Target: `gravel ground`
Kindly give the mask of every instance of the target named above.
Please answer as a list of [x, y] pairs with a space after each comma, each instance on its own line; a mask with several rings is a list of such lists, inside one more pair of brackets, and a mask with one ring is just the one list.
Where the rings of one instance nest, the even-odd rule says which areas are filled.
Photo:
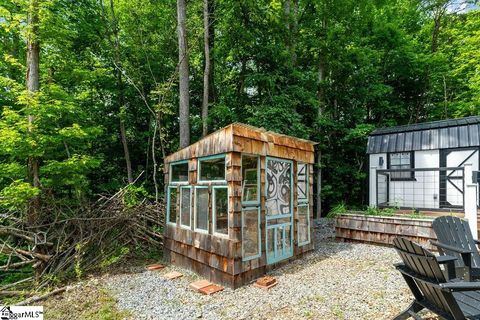
[[[134, 318], [147, 319], [244, 319], [389, 319], [408, 306], [412, 298], [402, 278], [392, 265], [400, 260], [392, 248], [364, 244], [335, 242], [333, 226], [327, 221], [322, 221], [316, 224], [317, 237], [316, 250], [307, 256], [270, 273], [277, 278], [279, 285], [267, 291], [248, 285], [236, 290], [227, 289], [211, 296], [205, 296], [188, 288], [189, 283], [200, 278], [194, 273], [172, 266], [160, 271], [145, 271], [133, 274], [116, 275], [107, 279], [107, 286], [116, 298], [118, 308], [130, 310]], [[171, 280], [164, 280], [161, 275], [176, 269], [184, 274], [182, 278]]]

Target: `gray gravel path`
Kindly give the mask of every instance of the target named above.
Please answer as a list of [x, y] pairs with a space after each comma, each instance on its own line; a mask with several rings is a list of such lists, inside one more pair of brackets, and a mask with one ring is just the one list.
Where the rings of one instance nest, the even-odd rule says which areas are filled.
[[[391, 265], [399, 260], [393, 249], [365, 244], [334, 242], [334, 232], [330, 223], [323, 221], [316, 226], [318, 237], [315, 251], [303, 258], [278, 269], [271, 273], [280, 282], [277, 286], [267, 291], [248, 285], [236, 290], [226, 289], [222, 292], [207, 297], [189, 289], [187, 284], [200, 278], [193, 273], [176, 267], [170, 266], [159, 272], [146, 271], [134, 274], [117, 275], [107, 279], [107, 286], [118, 300], [118, 308], [130, 310], [135, 318], [145, 319], [242, 319], [390, 319], [411, 302], [411, 297], [399, 273]], [[184, 277], [173, 280], [164, 280], [161, 275], [172, 270], [182, 271]]]

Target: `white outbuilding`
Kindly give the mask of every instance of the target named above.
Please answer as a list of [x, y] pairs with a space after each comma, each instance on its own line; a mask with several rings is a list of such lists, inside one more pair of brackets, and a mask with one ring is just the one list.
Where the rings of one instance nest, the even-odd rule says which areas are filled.
[[369, 182], [369, 204], [373, 207], [392, 207], [402, 209], [411, 209], [435, 211], [466, 211], [468, 206], [475, 203], [475, 213], [479, 204], [478, 172], [480, 167], [480, 115], [458, 119], [453, 119], [378, 129], [369, 135], [367, 151], [369, 158], [370, 171]]

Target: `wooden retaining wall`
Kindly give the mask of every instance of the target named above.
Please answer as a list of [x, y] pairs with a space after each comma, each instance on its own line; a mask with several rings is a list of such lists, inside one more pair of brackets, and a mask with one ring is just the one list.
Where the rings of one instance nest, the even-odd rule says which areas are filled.
[[351, 240], [386, 245], [391, 245], [395, 237], [401, 236], [413, 241], [429, 249], [433, 250], [436, 249], [430, 245], [430, 240], [436, 240], [435, 234], [431, 226], [432, 219], [419, 219], [404, 217], [385, 217], [371, 216], [356, 214], [342, 214], [336, 218], [335, 226], [337, 239], [346, 240]]

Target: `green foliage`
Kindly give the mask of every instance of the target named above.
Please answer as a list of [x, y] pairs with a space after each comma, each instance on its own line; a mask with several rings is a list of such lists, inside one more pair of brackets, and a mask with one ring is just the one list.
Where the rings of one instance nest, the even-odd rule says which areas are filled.
[[392, 208], [387, 208], [381, 209], [374, 207], [367, 207], [365, 214], [371, 216], [385, 216], [389, 217], [390, 216], [394, 216], [396, 212], [396, 209]]
[[[242, 1], [216, 0], [212, 17], [213, 45], [211, 49], [213, 71], [208, 124], [211, 130], [239, 121], [318, 142], [322, 157], [322, 208], [333, 213], [335, 204], [343, 203], [350, 208], [366, 206], [368, 165], [365, 150], [368, 135], [374, 128], [431, 120], [480, 114], [480, 49], [480, 12], [475, 8], [467, 12], [447, 12], [441, 17], [437, 50], [432, 50], [433, 25], [432, 15], [436, 2], [425, 3], [419, 0], [299, 1], [297, 11], [292, 3], [289, 14], [284, 1]], [[124, 121], [134, 177], [144, 172], [141, 190], [128, 190], [124, 199], [127, 206], [135, 206], [140, 197], [153, 192], [152, 140], [155, 133], [156, 170], [160, 169], [165, 155], [177, 151], [179, 142], [177, 70], [176, 1], [113, 0], [115, 19], [109, 4], [92, 0], [67, 1], [63, 0], [40, 1], [39, 25], [40, 55], [40, 91], [34, 95], [25, 91], [27, 23], [27, 1], [5, 0], [0, 6], [0, 205], [6, 209], [25, 210], [25, 203], [39, 192], [75, 206], [99, 193], [114, 193], [126, 184], [125, 155], [119, 132], [119, 120]], [[203, 25], [202, 2], [189, 2], [187, 28], [190, 68], [190, 92], [192, 143], [200, 138], [203, 71]], [[28, 159], [38, 159], [41, 188], [33, 191]], [[113, 35], [118, 27], [118, 43]], [[160, 170], [156, 178], [163, 181]]]
[[108, 257], [108, 258], [104, 260], [100, 263], [100, 267], [105, 269], [119, 261], [127, 255], [128, 255], [130, 251], [129, 248], [125, 247], [120, 247], [122, 248], [118, 248], [116, 252]]
[[337, 217], [337, 216], [348, 212], [348, 210], [344, 202], [339, 204], [335, 205], [329, 212], [327, 215], [327, 218], [333, 219], [333, 218]]
[[0, 208], [6, 209], [10, 211], [21, 211], [25, 210], [29, 201], [40, 193], [39, 189], [31, 186], [29, 183], [19, 180], [15, 180], [9, 185], [0, 190]]
[[132, 184], [130, 185], [129, 185], [124, 189], [123, 200], [124, 203], [127, 208], [131, 208], [136, 206], [137, 205], [144, 199], [148, 197], [148, 193], [146, 189], [142, 186], [136, 186]]

